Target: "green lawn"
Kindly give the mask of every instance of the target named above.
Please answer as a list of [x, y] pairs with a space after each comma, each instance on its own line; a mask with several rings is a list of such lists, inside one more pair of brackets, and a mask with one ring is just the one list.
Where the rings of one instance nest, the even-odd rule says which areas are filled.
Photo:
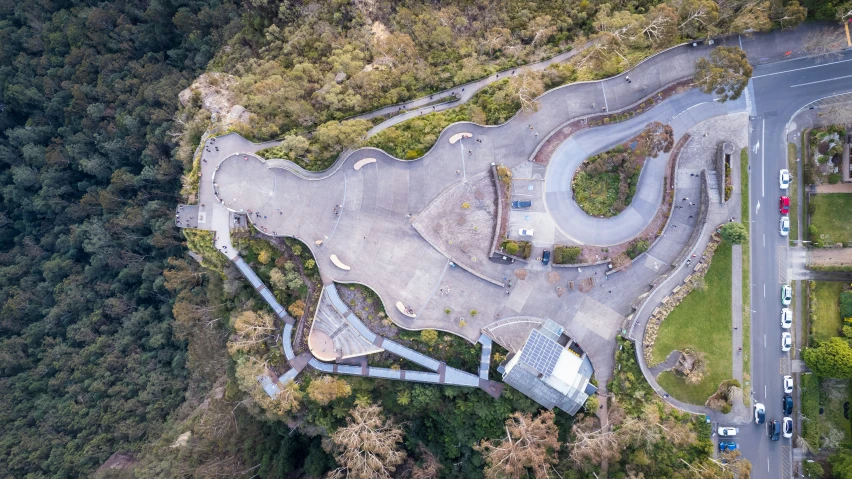
[[653, 350], [654, 362], [663, 361], [671, 351], [690, 348], [703, 355], [706, 362], [706, 374], [702, 382], [696, 385], [689, 385], [672, 374], [661, 374], [658, 380], [668, 393], [677, 399], [695, 404], [704, 404], [707, 398], [714, 393], [721, 382], [732, 377], [731, 345], [732, 329], [731, 304], [731, 245], [724, 241], [716, 250], [711, 266], [705, 277], [706, 291], [693, 291], [684, 300], [662, 323]]
[[845, 243], [852, 241], [852, 194], [848, 193], [814, 194], [810, 201], [816, 205], [816, 211], [811, 217], [811, 225], [816, 226], [820, 241], [825, 244], [841, 242]]
[[[743, 377], [747, 384], [742, 385], [745, 393], [744, 398], [747, 405], [750, 398], [750, 339], [750, 315], [751, 311], [750, 300], [750, 242], [746, 241], [742, 245], [742, 301], [743, 305], [742, 312], [743, 360]], [[748, 170], [748, 148], [742, 148], [740, 158], [741, 190], [741, 220], [750, 233], [749, 181]]]
[[813, 283], [813, 295], [815, 304], [812, 305], [813, 313], [811, 320], [811, 334], [815, 339], [824, 340], [839, 335], [839, 330], [842, 326], [842, 321], [839, 306], [839, 297], [844, 283], [840, 282], [818, 281]]
[[791, 175], [791, 182], [787, 194], [790, 199], [790, 209], [789, 213], [790, 223], [790, 229], [788, 239], [792, 242], [798, 240], [798, 223], [797, 210], [799, 206], [797, 202], [797, 149], [795, 143], [788, 143], [788, 169]]

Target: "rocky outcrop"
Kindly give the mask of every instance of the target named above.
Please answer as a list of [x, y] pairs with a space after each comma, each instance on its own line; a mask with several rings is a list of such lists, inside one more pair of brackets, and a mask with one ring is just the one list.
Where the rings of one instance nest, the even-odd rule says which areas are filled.
[[248, 123], [250, 114], [243, 106], [236, 104], [236, 100], [232, 90], [235, 86], [237, 81], [236, 77], [224, 73], [212, 72], [203, 74], [194, 81], [190, 87], [179, 93], [179, 100], [184, 107], [191, 102], [194, 95], [198, 94], [203, 109], [207, 110], [211, 113], [213, 122], [220, 122], [227, 126], [236, 123]]

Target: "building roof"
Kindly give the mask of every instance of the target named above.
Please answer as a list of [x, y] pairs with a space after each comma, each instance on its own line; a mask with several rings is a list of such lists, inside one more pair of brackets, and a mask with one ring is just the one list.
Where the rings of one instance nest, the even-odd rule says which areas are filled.
[[505, 366], [504, 381], [548, 409], [555, 407], [574, 415], [584, 404], [590, 394], [594, 394], [596, 389], [589, 381], [593, 372], [591, 363], [585, 354], [579, 355], [575, 352], [562, 346], [559, 337], [554, 337], [556, 332], [562, 333], [561, 329], [547, 328], [542, 327], [531, 331], [521, 352], [511, 357]]

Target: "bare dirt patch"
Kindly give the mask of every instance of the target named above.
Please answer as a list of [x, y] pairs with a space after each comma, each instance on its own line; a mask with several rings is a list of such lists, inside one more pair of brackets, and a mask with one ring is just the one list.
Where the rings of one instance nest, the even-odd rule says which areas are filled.
[[808, 264], [816, 266], [852, 266], [852, 248], [815, 248], [808, 251]]

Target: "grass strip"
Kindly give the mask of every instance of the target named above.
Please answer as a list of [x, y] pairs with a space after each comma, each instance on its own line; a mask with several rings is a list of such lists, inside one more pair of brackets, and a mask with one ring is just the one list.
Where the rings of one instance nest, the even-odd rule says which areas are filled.
[[811, 450], [816, 452], [820, 445], [819, 442], [819, 380], [814, 374], [807, 373], [800, 376], [801, 398], [802, 430], [802, 438], [808, 445]]
[[[750, 398], [751, 382], [750, 355], [750, 331], [751, 327], [750, 290], [750, 241], [742, 243], [742, 320], [743, 358], [744, 400], [748, 406]], [[750, 231], [750, 224], [749, 191], [748, 148], [742, 148], [740, 162], [741, 204], [741, 219], [747, 230]]]

